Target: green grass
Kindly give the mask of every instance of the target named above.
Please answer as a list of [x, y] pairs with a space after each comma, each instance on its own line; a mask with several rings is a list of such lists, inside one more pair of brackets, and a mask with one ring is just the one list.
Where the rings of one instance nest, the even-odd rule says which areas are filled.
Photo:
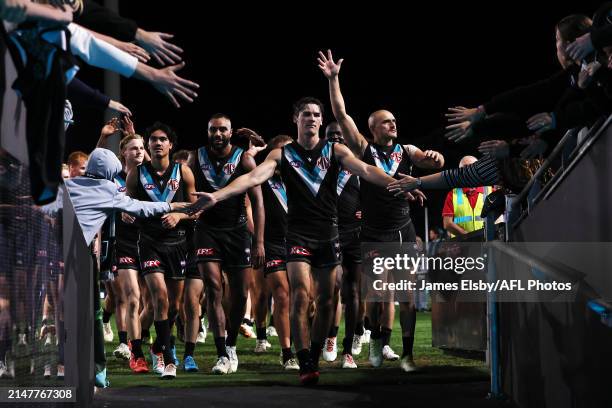
[[[264, 385], [298, 385], [298, 377], [295, 371], [287, 372], [282, 369], [279, 360], [280, 348], [276, 337], [268, 338], [273, 348], [266, 353], [256, 355], [253, 351], [255, 340], [239, 337], [237, 347], [239, 362], [238, 371], [234, 374], [222, 376], [211, 375], [210, 371], [216, 360], [216, 354], [211, 334], [208, 334], [206, 344], [196, 344], [195, 358], [200, 370], [198, 373], [184, 373], [180, 367], [177, 371], [177, 378], [172, 381], [163, 381], [156, 375], [151, 373], [142, 375], [132, 374], [126, 361], [116, 359], [111, 353], [118, 344], [113, 315], [112, 319], [115, 332], [115, 341], [106, 344], [108, 377], [113, 388], [132, 387], [138, 386], [187, 388], [217, 386]], [[341, 349], [334, 363], [320, 362], [321, 372], [320, 384], [334, 386], [368, 384], [393, 384], [409, 382], [458, 382], [488, 379], [487, 369], [483, 361], [455, 357], [445, 354], [441, 350], [431, 347], [431, 313], [417, 313], [416, 335], [414, 347], [415, 362], [421, 368], [418, 372], [406, 374], [399, 367], [399, 362], [384, 362], [382, 367], [375, 369], [371, 367], [367, 359], [368, 349], [366, 344], [360, 356], [356, 358], [357, 370], [341, 370]], [[402, 350], [399, 322], [396, 320], [390, 346], [400, 355]], [[183, 344], [177, 340], [177, 355], [182, 362]], [[341, 324], [338, 338], [340, 342], [343, 337], [343, 324]], [[149, 364], [148, 347], [143, 348]]]

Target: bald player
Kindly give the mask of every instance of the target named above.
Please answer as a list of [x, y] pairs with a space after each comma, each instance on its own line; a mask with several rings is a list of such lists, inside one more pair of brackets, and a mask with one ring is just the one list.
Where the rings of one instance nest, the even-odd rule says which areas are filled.
[[[436, 169], [443, 167], [444, 159], [442, 155], [432, 150], [423, 151], [412, 145], [402, 145], [397, 142], [398, 136], [396, 119], [392, 113], [386, 110], [379, 110], [372, 113], [368, 120], [368, 126], [373, 142], [368, 142], [347, 113], [339, 82], [339, 73], [343, 59], [335, 62], [329, 49], [326, 56], [320, 51], [318, 61], [319, 67], [329, 82], [330, 98], [334, 115], [340, 126], [347, 145], [359, 159], [382, 170], [388, 175], [396, 179], [409, 174], [413, 165], [421, 168]], [[361, 180], [361, 193], [362, 219], [361, 242], [399, 243], [398, 250], [403, 250], [407, 244], [414, 245], [416, 236], [410, 213], [409, 203], [367, 180]], [[393, 324], [393, 302], [368, 303], [368, 315], [372, 331], [370, 346], [370, 363], [377, 368], [382, 364], [383, 359], [394, 360], [400, 359], [389, 346], [389, 341]], [[404, 371], [413, 371], [415, 367], [412, 354], [416, 316], [414, 301], [400, 302], [400, 319], [403, 341], [403, 352], [401, 366]]]

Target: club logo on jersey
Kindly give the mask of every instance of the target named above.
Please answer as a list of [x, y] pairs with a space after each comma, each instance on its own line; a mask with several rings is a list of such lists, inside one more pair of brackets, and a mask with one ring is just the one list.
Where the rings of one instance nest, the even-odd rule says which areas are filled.
[[147, 268], [158, 267], [162, 264], [161, 263], [159, 260], [148, 260], [143, 263], [143, 268]]
[[374, 146], [370, 144], [370, 150], [376, 166], [384, 171], [387, 175], [391, 176], [395, 175], [398, 169], [403, 157], [402, 152], [402, 147], [400, 144], [396, 144], [389, 156], [391, 160], [387, 160], [383, 155], [379, 154]]
[[306, 248], [299, 246], [293, 246], [292, 248], [291, 246], [290, 254], [292, 255], [311, 256], [312, 256], [311, 252], [306, 249]]
[[168, 187], [173, 191], [177, 191], [179, 187], [179, 181], [175, 179], [170, 179], [168, 182]]
[[353, 174], [348, 170], [342, 169], [344, 170], [340, 170], [345, 174], [343, 175], [350, 176]]
[[303, 163], [304, 162], [298, 161], [291, 161], [290, 163], [292, 167], [297, 168], [298, 168], [298, 169], [302, 167]]
[[205, 147], [198, 149], [198, 160], [203, 175], [210, 186], [216, 190], [223, 188], [229, 181], [231, 177], [235, 172], [240, 164], [242, 156], [243, 149], [239, 148], [234, 149], [231, 155], [218, 173], [217, 173], [216, 169], [220, 165], [220, 161], [216, 161], [217, 167], [214, 166]]
[[[175, 194], [178, 189], [178, 184], [181, 180], [181, 164], [175, 163], [172, 170], [163, 192], [159, 190], [147, 168], [147, 166], [143, 165], [139, 166], [139, 173], [140, 182], [152, 202], [172, 202]], [[163, 180], [161, 180], [161, 185], [163, 188]], [[171, 181], [176, 181], [176, 184]]]
[[[332, 143], [328, 141], [322, 148], [316, 159], [316, 165], [311, 168], [307, 168], [310, 166], [305, 166], [300, 155], [291, 144], [287, 145], [283, 148], [283, 154], [286, 159], [294, 168], [301, 180], [314, 196], [316, 197], [331, 165], [332, 151]], [[299, 167], [293, 164], [297, 162], [301, 163]]]
[[286, 263], [282, 260], [271, 260], [266, 263], [266, 267], [268, 268], [272, 268], [280, 266], [282, 266]]
[[330, 166], [331, 165], [330, 160], [326, 157], [320, 157], [317, 161], [317, 167], [318, 167], [322, 170], [327, 170]]
[[135, 263], [135, 259], [130, 257], [120, 257], [119, 260], [119, 264], [133, 264]]
[[197, 256], [210, 256], [214, 255], [214, 248], [199, 248], [196, 253]]
[[394, 152], [390, 154], [390, 158], [394, 161], [398, 163], [401, 162], [402, 158], [402, 153], [400, 152]]
[[226, 163], [223, 167], [223, 172], [228, 175], [229, 175], [233, 174], [236, 168], [236, 165], [233, 163]]

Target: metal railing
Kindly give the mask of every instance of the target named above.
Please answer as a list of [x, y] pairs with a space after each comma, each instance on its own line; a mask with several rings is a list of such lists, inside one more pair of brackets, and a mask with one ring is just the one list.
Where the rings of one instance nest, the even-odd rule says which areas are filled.
[[[529, 214], [534, 205], [542, 200], [548, 199], [551, 195], [582, 158], [591, 147], [612, 123], [612, 115], [598, 121], [591, 128], [582, 143], [578, 144], [571, 154], [562, 164], [562, 166], [546, 185], [529, 201], [527, 207], [512, 225], [515, 229]], [[511, 202], [511, 211], [518, 210], [518, 206], [526, 201], [534, 186], [560, 156], [568, 143], [576, 137], [578, 133], [578, 129], [571, 129], [565, 133], [563, 137], [555, 147], [551, 153], [518, 195]]]

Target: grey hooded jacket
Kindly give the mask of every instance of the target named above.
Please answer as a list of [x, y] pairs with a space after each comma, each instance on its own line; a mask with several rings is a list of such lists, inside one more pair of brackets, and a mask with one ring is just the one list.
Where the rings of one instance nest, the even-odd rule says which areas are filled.
[[148, 217], [165, 213], [171, 211], [170, 204], [165, 202], [146, 202], [133, 199], [118, 191], [114, 179], [122, 169], [121, 163], [112, 151], [97, 147], [90, 155], [86, 171], [86, 175], [67, 180], [65, 182], [70, 198], [87, 244], [89, 245], [102, 226], [107, 217], [115, 211], [122, 211], [140, 217]]

